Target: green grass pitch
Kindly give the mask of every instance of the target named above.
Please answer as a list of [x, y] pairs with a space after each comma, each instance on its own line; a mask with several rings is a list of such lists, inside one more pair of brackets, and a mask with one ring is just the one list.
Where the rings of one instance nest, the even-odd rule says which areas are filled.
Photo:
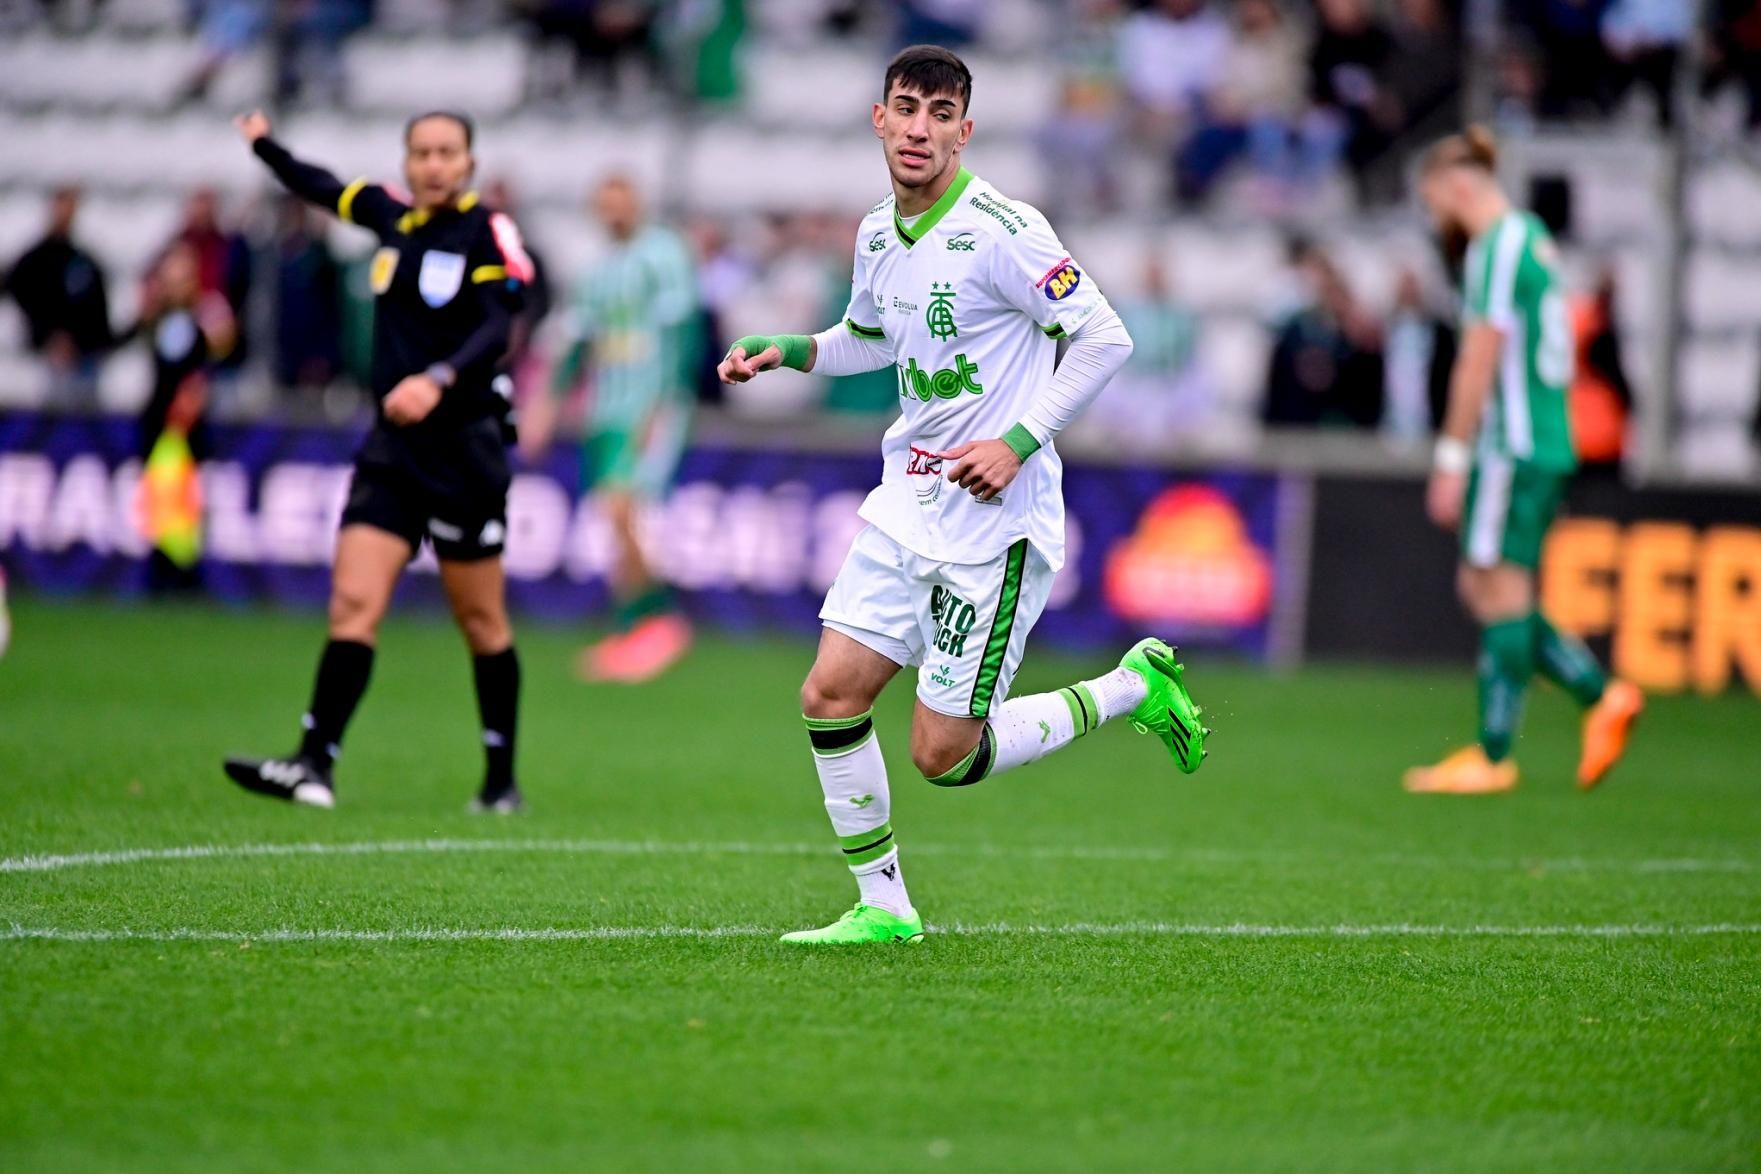
[[[221, 753], [289, 748], [322, 633], [314, 616], [21, 601], [0, 685], [0, 1169], [1203, 1170], [1744, 1170], [1761, 1168], [1761, 709], [1752, 697], [1655, 699], [1628, 761], [1599, 793], [1574, 792], [1575, 715], [1545, 688], [1530, 703], [1517, 793], [1478, 800], [1403, 795], [1398, 772], [1449, 748], [1473, 727], [1467, 674], [1318, 667], [1286, 678], [1189, 655], [1189, 680], [1217, 730], [1210, 762], [1188, 780], [1153, 742], [1113, 726], [1046, 763], [955, 793], [927, 787], [904, 756], [910, 690], [903, 681], [879, 708], [905, 870], [933, 932], [921, 947], [818, 954], [777, 945], [773, 933], [831, 919], [854, 898], [822, 811], [794, 693], [812, 650], [801, 640], [708, 641], [684, 670], [647, 689], [586, 688], [569, 677], [573, 633], [527, 626], [521, 767], [531, 811], [496, 821], [463, 814], [480, 769], [468, 665], [451, 630], [432, 616], [393, 621], [341, 769], [338, 811], [299, 810], [234, 791], [217, 772]], [[352, 851], [77, 858], [134, 849], [291, 844], [363, 846]], [[1031, 655], [1017, 692], [1053, 687], [1104, 665]], [[662, 927], [742, 930], [721, 936], [659, 936]]]

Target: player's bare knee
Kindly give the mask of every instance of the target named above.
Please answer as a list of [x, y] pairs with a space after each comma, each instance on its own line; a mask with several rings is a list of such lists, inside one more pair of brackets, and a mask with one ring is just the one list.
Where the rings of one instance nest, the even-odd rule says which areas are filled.
[[821, 673], [817, 667], [808, 676], [801, 687], [800, 700], [803, 714], [808, 717], [823, 719], [855, 717], [871, 707], [872, 699], [862, 698], [845, 683], [828, 674]]
[[914, 765], [927, 781], [935, 782], [955, 769], [971, 752], [976, 742], [976, 735], [972, 745], [951, 744], [933, 731], [916, 725], [912, 731], [911, 752]]
[[512, 643], [511, 625], [505, 612], [501, 608], [487, 606], [462, 608], [455, 612], [455, 620], [471, 651], [481, 656], [502, 652]]
[[383, 612], [383, 605], [374, 599], [371, 594], [341, 582], [333, 586], [328, 609], [329, 634], [334, 639], [371, 643], [375, 639], [377, 624]]

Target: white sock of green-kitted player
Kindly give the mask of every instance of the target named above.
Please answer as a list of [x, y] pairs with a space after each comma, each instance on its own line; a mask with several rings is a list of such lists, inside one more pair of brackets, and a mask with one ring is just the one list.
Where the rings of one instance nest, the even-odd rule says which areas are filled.
[[829, 817], [847, 862], [858, 883], [860, 900], [904, 918], [914, 911], [902, 877], [898, 850], [890, 823], [890, 799], [886, 769], [870, 711], [850, 718], [805, 718], [813, 748], [815, 764]]
[[991, 715], [973, 752], [952, 770], [929, 781], [941, 786], [963, 786], [1043, 758], [1113, 719], [1130, 714], [1145, 698], [1148, 687], [1142, 674], [1122, 666], [1094, 679], [1046, 693], [1009, 699]]

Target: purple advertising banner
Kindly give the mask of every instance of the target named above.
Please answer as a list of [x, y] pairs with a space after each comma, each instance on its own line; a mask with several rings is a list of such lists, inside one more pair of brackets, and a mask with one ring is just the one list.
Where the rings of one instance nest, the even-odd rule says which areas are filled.
[[[1072, 465], [1065, 470], [1070, 553], [1035, 641], [1075, 648], [1120, 647], [1150, 631], [1188, 645], [1229, 649], [1254, 657], [1285, 658], [1300, 648], [1310, 491], [1308, 480], [1256, 473], [1187, 475], [1160, 469]], [[644, 518], [644, 545], [696, 620], [715, 627], [813, 632], [821, 600], [861, 523], [856, 510], [879, 475], [878, 432], [875, 456], [703, 446], [689, 452], [673, 492]], [[139, 593], [147, 544], [139, 528], [140, 467], [132, 421], [0, 412], [0, 559], [15, 585], [45, 592]], [[214, 428], [211, 458], [202, 465], [202, 589], [218, 600], [316, 606], [325, 599], [336, 524], [347, 489], [354, 432], [260, 423]], [[582, 622], [602, 615], [615, 545], [596, 498], [579, 496], [579, 460], [565, 445], [538, 468], [519, 468], [510, 495], [506, 563], [513, 607], [527, 614]], [[432, 557], [424, 552], [400, 591], [400, 602], [440, 603]]]

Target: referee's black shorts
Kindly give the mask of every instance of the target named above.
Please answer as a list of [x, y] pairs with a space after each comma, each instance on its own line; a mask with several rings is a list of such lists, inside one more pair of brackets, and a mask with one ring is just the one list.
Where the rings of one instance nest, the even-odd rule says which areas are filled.
[[341, 525], [367, 525], [403, 538], [416, 552], [425, 540], [432, 545], [437, 558], [447, 561], [475, 561], [499, 556], [505, 548], [507, 501], [510, 473], [498, 422], [486, 421], [468, 430], [484, 434], [459, 437], [462, 443], [441, 445], [436, 451], [413, 453], [403, 444], [386, 445], [384, 434], [370, 435], [356, 460]]

